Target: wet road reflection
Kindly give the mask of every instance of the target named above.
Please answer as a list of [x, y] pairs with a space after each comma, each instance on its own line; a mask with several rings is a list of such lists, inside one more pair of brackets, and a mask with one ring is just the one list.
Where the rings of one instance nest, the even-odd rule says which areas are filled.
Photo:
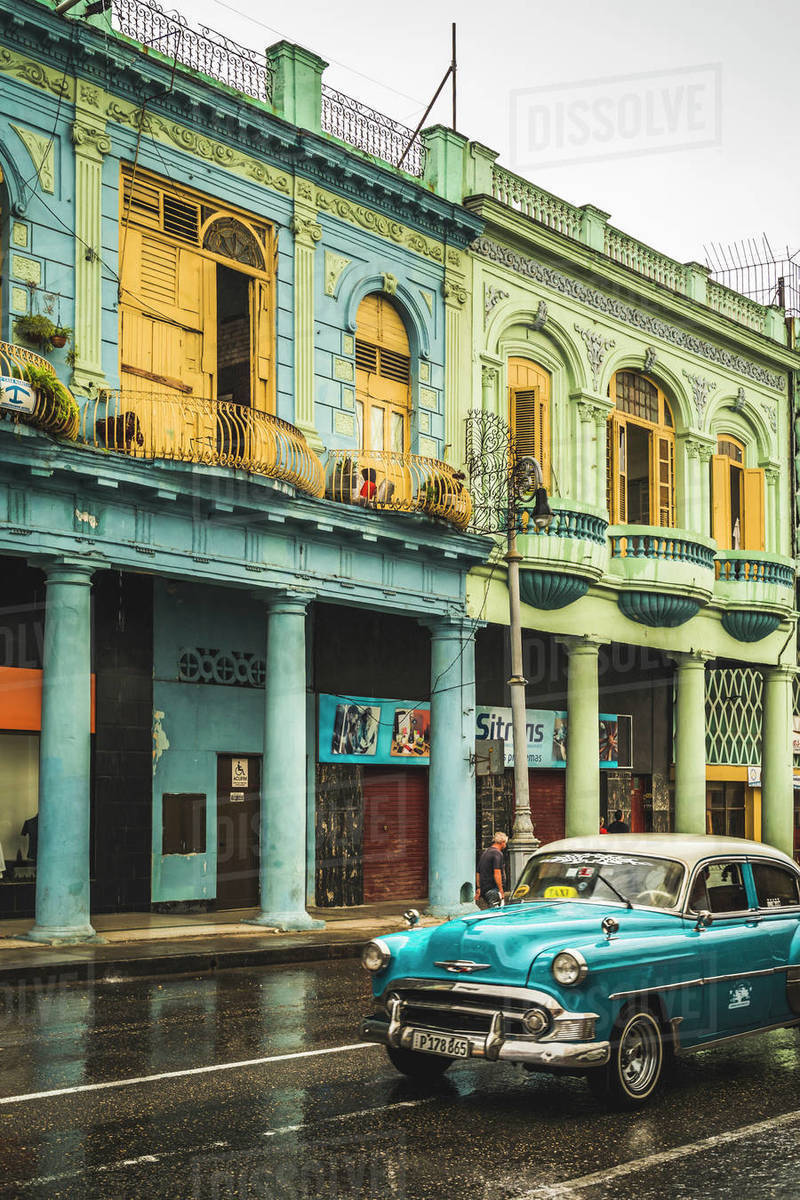
[[[437, 1200], [468, 1196], [491, 1200], [554, 1200], [558, 1196], [723, 1196], [713, 1189], [715, 1156], [731, 1168], [769, 1144], [781, 1145], [784, 1172], [798, 1165], [798, 1122], [721, 1144], [631, 1173], [628, 1164], [796, 1110], [800, 1034], [787, 1029], [682, 1060], [657, 1100], [641, 1113], [621, 1115], [600, 1110], [581, 1079], [539, 1077], [508, 1066], [460, 1063], [431, 1088], [398, 1077], [380, 1048], [369, 1047], [268, 1062], [0, 1106], [0, 1196], [203, 1198], [348, 1196]], [[357, 1044], [359, 1019], [368, 1004], [365, 976], [355, 962], [225, 972], [210, 978], [162, 980], [10, 993], [5, 999], [0, 1030], [1, 1090], [5, 1097]], [[770, 1173], [762, 1163], [763, 1193], [748, 1182], [748, 1196], [779, 1194], [785, 1181]]]

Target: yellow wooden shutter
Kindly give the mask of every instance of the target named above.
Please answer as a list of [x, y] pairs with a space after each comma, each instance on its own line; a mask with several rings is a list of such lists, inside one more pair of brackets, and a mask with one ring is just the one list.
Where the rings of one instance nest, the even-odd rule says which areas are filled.
[[674, 442], [671, 436], [659, 436], [655, 439], [656, 447], [656, 470], [654, 474], [655, 482], [655, 505], [653, 513], [654, 519], [653, 524], [670, 527], [674, 526]]
[[712, 515], [712, 536], [720, 549], [732, 549], [731, 491], [730, 484], [730, 459], [725, 455], [713, 455], [711, 461]]
[[743, 473], [744, 481], [744, 512], [742, 548], [753, 551], [763, 551], [765, 543], [764, 484], [764, 472], [760, 469], [745, 469]]
[[627, 522], [627, 457], [626, 424], [615, 412], [608, 422], [607, 473], [607, 490], [610, 521], [614, 524], [623, 524]]
[[261, 280], [251, 280], [249, 287], [250, 294], [252, 379], [251, 386], [252, 406], [263, 411], [272, 411], [274, 406], [272, 401], [270, 375], [271, 335], [269, 296], [269, 285]]

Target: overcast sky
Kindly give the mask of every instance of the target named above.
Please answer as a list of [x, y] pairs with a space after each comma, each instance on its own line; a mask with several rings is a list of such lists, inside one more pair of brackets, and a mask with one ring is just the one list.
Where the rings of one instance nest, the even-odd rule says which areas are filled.
[[[407, 0], [390, 6], [361, 0], [335, 5], [313, 2], [267, 5], [248, 0], [176, 0], [190, 23], [204, 22], [250, 47], [261, 48], [283, 37], [312, 49], [330, 63], [325, 81], [414, 127], [450, 61], [450, 20], [458, 22], [458, 131], [499, 151], [501, 162], [574, 204], [591, 203], [608, 212], [614, 225], [680, 260], [704, 260], [703, 246], [767, 234], [774, 248], [799, 245], [800, 212], [800, 96], [796, 62], [800, 17], [796, 0], [704, 0], [600, 0], [462, 2], [452, 7], [433, 0]], [[450, 123], [450, 95], [440, 99], [429, 122]]]

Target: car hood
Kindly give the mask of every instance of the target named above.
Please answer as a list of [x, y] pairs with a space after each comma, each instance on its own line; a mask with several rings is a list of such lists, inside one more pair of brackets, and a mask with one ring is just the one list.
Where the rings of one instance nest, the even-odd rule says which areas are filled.
[[562, 900], [557, 902], [518, 905], [460, 918], [431, 929], [423, 929], [383, 939], [392, 950], [392, 961], [380, 977], [381, 990], [394, 978], [409, 977], [454, 979], [459, 974], [436, 963], [472, 962], [481, 966], [482, 970], [465, 973], [462, 977], [507, 986], [526, 986], [533, 960], [544, 951], [587, 946], [607, 942], [601, 931], [601, 920], [609, 914], [619, 920], [626, 936], [644, 937], [674, 926], [675, 916], [650, 910], [627, 910], [621, 905], [587, 902], [572, 903]]

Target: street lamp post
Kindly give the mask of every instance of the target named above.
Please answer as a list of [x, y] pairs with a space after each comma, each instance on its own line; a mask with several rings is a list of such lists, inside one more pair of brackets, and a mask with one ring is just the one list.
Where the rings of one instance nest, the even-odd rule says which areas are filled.
[[552, 520], [540, 464], [535, 458], [525, 456], [515, 461], [509, 481], [509, 494], [506, 561], [509, 599], [511, 670], [509, 682], [512, 716], [512, 741], [514, 756], [514, 819], [511, 839], [508, 845], [510, 864], [510, 883], [515, 884], [527, 860], [541, 844], [535, 835], [531, 812], [528, 769], [526, 705], [526, 679], [523, 673], [521, 611], [519, 569], [521, 558], [517, 548], [517, 502], [533, 501], [533, 522], [540, 529], [547, 528]]

